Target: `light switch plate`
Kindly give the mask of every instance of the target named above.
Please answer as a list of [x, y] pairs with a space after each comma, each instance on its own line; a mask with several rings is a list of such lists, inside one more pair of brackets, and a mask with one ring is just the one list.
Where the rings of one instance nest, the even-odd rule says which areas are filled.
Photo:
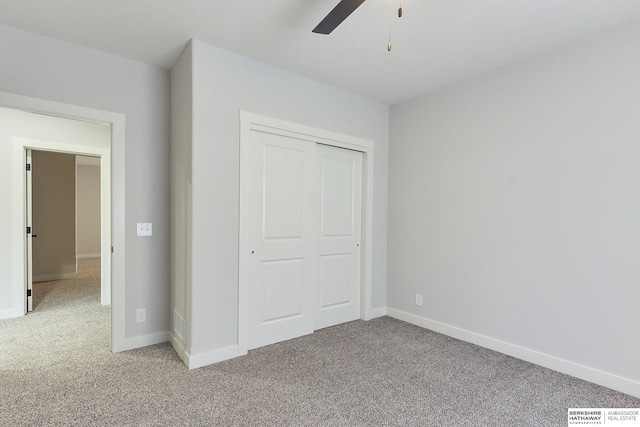
[[148, 236], [152, 236], [152, 223], [137, 223], [137, 236], [148, 237]]

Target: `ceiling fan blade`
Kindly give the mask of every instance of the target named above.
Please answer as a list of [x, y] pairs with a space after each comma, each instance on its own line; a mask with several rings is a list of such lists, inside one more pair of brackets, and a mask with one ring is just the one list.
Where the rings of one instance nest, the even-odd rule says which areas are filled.
[[329, 34], [349, 16], [354, 11], [366, 0], [341, 0], [335, 8], [312, 30], [312, 32], [322, 34]]

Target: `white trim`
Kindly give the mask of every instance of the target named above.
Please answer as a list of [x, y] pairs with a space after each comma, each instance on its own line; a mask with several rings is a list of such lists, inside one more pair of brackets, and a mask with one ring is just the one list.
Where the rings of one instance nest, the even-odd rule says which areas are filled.
[[387, 307], [387, 316], [400, 320], [467, 342], [471, 343], [526, 361], [584, 380], [640, 398], [640, 382], [619, 376], [540, 352], [503, 341], [440, 322]]
[[[111, 290], [102, 294], [103, 303], [112, 302], [111, 317], [111, 347], [114, 352], [120, 351], [124, 348], [125, 338], [125, 226], [125, 115], [111, 112], [7, 93], [0, 91], [0, 106], [60, 117], [103, 123], [111, 125], [111, 147], [109, 153], [101, 153], [101, 194], [111, 194], [108, 204], [101, 204], [103, 229], [101, 234], [109, 236], [101, 242], [103, 282], [111, 284]], [[14, 312], [16, 316], [24, 315], [24, 294], [22, 290], [24, 263], [17, 262], [23, 252], [18, 253], [14, 250], [13, 268], [19, 267], [14, 273]], [[14, 232], [14, 249], [18, 247], [18, 242], [23, 242], [22, 227], [17, 227]], [[23, 200], [22, 192], [14, 191], [12, 202], [21, 205]], [[85, 153], [87, 148], [83, 146], [79, 153]], [[25, 175], [20, 172], [20, 183]], [[17, 185], [15, 181], [13, 185], [15, 190]], [[109, 275], [111, 280], [104, 280]], [[113, 158], [113, 171], [111, 168]], [[114, 246], [115, 252], [111, 253]]]
[[371, 309], [369, 312], [369, 316], [368, 318], [364, 318], [364, 320], [371, 320], [377, 318], [382, 317], [387, 315], [387, 307], [379, 307], [381, 308]]
[[[111, 259], [112, 272], [111, 279], [111, 298], [112, 352], [118, 352], [123, 345], [126, 335], [126, 273], [125, 204], [126, 183], [125, 178], [125, 123], [123, 114], [121, 122], [112, 122], [112, 136], [111, 154], [113, 161], [113, 169], [111, 177], [112, 204], [111, 208], [112, 216], [112, 242], [110, 247], [105, 241], [101, 242], [101, 251], [103, 259]], [[108, 183], [109, 172], [101, 164], [101, 187]], [[102, 215], [106, 214], [106, 208], [101, 205]], [[104, 264], [100, 269], [105, 269]]]
[[187, 361], [185, 362], [190, 370], [213, 364], [239, 356], [238, 346], [235, 345], [230, 346], [215, 350], [193, 355], [186, 353]]
[[76, 257], [78, 259], [98, 258], [101, 258], [101, 253], [94, 253], [92, 254], [77, 254]]
[[248, 160], [246, 143], [249, 133], [253, 131], [269, 133], [336, 147], [363, 152], [362, 166], [364, 172], [362, 200], [363, 205], [362, 214], [362, 261], [360, 319], [370, 319], [377, 316], [372, 315], [373, 218], [373, 183], [374, 141], [367, 140], [268, 117], [240, 111], [240, 170], [239, 237], [238, 342], [238, 355], [243, 355], [247, 353], [246, 331], [250, 329], [247, 323], [246, 309], [244, 302], [249, 300], [250, 296], [246, 284], [246, 272], [249, 271], [245, 254], [249, 252], [248, 244], [247, 217], [249, 202], [249, 183], [242, 171], [249, 169]]
[[170, 342], [172, 346], [180, 358], [187, 367], [189, 366], [189, 356], [184, 347], [182, 340], [174, 333], [170, 333]]
[[4, 92], [0, 92], [0, 105], [7, 108], [12, 108], [20, 110], [39, 113], [58, 117], [102, 123], [125, 123], [125, 115], [117, 113], [96, 109], [68, 104]]
[[161, 332], [150, 334], [127, 338], [125, 340], [123, 346], [120, 351], [125, 351], [158, 344], [164, 343], [170, 341], [170, 334], [167, 330], [163, 332]]
[[[13, 147], [13, 184], [14, 242], [14, 249], [21, 252], [14, 252], [14, 267], [15, 289], [16, 295], [21, 297], [26, 294], [26, 282], [23, 271], [25, 264], [24, 254], [25, 242], [23, 231], [26, 227], [25, 220], [25, 196], [26, 180], [24, 170], [26, 159], [26, 150], [39, 150], [73, 154], [80, 154], [93, 155], [100, 158], [101, 165], [108, 173], [102, 175], [105, 182], [101, 182], [101, 243], [103, 251], [111, 246], [111, 181], [110, 177], [111, 163], [111, 149], [96, 147], [13, 137], [12, 141]], [[101, 300], [103, 305], [111, 305], [111, 257], [105, 256], [101, 264]], [[43, 278], [42, 280], [60, 280]]]
[[373, 142], [368, 140], [333, 132], [300, 124], [246, 112], [240, 110], [240, 121], [248, 126], [248, 130], [251, 130], [294, 138], [311, 142], [359, 151], [365, 153], [373, 150]]
[[2, 309], [4, 310], [0, 310], [0, 320], [2, 319], [6, 319], [16, 317], [15, 314], [15, 310], [13, 309]]
[[40, 282], [49, 281], [66, 280], [73, 279], [77, 277], [77, 273], [59, 273], [57, 274], [47, 274], [35, 276], [33, 278], [33, 283]]

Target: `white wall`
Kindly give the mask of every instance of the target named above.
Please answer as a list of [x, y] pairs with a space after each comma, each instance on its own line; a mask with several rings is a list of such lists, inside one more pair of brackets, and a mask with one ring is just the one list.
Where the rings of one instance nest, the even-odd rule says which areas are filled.
[[[161, 338], [169, 328], [169, 83], [169, 72], [111, 55], [58, 41], [0, 25], [0, 57], [5, 58], [0, 75], [0, 91], [114, 112], [126, 115], [125, 171], [126, 189], [124, 212], [126, 233], [125, 334], [127, 338], [143, 337], [130, 342], [135, 346]], [[153, 222], [153, 238], [136, 238], [136, 222]], [[147, 308], [147, 323], [135, 324], [135, 312], [137, 308]], [[7, 281], [13, 274], [10, 267], [0, 272], [3, 281]], [[0, 244], [0, 252], [5, 252], [4, 243], [12, 240], [3, 238]], [[2, 189], [10, 188], [12, 182], [2, 180]], [[3, 203], [0, 216], [11, 210]]]
[[[640, 23], [634, 23], [391, 107], [390, 123], [389, 212], [389, 308], [458, 328], [628, 379], [628, 385], [640, 394], [640, 342], [637, 331], [640, 324], [640, 106]], [[424, 307], [413, 305], [416, 292], [424, 295]]]
[[347, 93], [195, 40], [192, 42], [193, 68], [192, 200], [191, 325], [189, 349], [192, 356], [237, 345], [239, 172], [239, 111], [246, 111], [374, 141], [376, 162], [374, 166], [374, 245], [373, 308], [384, 307], [386, 303], [386, 214], [388, 131], [388, 107]]
[[77, 173], [76, 196], [77, 254], [78, 258], [95, 257], [100, 257], [101, 231], [100, 198], [100, 166], [89, 165], [85, 164], [76, 164]]
[[41, 281], [74, 278], [77, 272], [76, 253], [76, 212], [75, 208], [76, 188], [76, 173], [75, 156], [70, 154], [33, 150], [31, 163], [32, 191], [32, 234], [38, 238], [32, 238], [32, 247], [33, 261], [32, 270], [34, 282]]

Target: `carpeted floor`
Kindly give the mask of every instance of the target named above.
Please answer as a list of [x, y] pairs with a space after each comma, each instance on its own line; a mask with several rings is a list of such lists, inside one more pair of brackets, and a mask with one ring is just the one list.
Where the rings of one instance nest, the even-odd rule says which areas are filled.
[[94, 260], [82, 263], [80, 279], [35, 284], [36, 310], [23, 318], [0, 321], [0, 426], [96, 425], [103, 426], [514, 426], [566, 426], [568, 407], [640, 407], [638, 399], [386, 317], [367, 322], [357, 321], [318, 331], [311, 335], [251, 351], [249, 355], [188, 372], [168, 343], [113, 355], [109, 350], [109, 309], [99, 305], [99, 267]]

